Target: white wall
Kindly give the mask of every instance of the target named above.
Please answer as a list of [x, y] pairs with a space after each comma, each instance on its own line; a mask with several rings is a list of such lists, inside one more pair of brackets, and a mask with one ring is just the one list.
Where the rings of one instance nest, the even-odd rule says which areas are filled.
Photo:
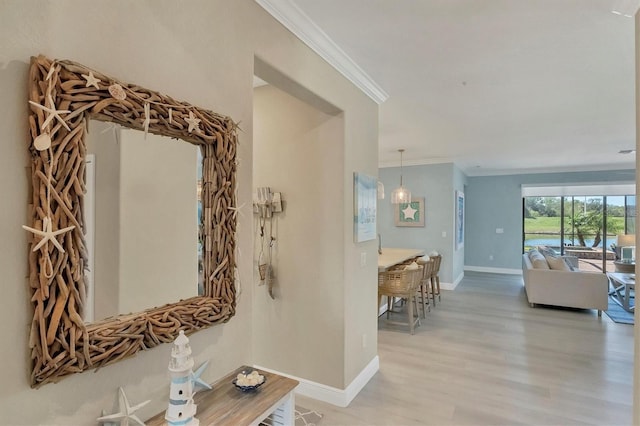
[[[341, 205], [343, 241], [330, 241], [332, 248], [344, 253], [342, 263], [333, 267], [343, 270], [342, 289], [345, 295], [339, 301], [327, 300], [345, 311], [344, 339], [364, 333], [375, 334], [375, 317], [369, 317], [375, 298], [375, 265], [359, 269], [359, 251], [364, 249], [372, 260], [375, 255], [375, 242], [353, 245], [351, 224], [352, 171], [374, 174], [377, 167], [377, 105], [318, 57], [251, 0], [193, 0], [187, 3], [168, 0], [143, 0], [134, 2], [62, 0], [3, 0], [0, 15], [0, 100], [0, 193], [3, 199], [0, 210], [0, 236], [5, 243], [0, 248], [0, 267], [4, 292], [0, 314], [0, 330], [5, 343], [0, 350], [3, 387], [0, 391], [0, 410], [4, 424], [92, 424], [102, 409], [111, 409], [118, 385], [123, 387], [133, 403], [149, 399], [153, 401], [139, 412], [143, 419], [165, 408], [168, 391], [166, 373], [170, 346], [164, 345], [99, 370], [77, 374], [35, 390], [29, 388], [27, 339], [31, 318], [27, 279], [27, 233], [20, 228], [27, 220], [29, 189], [27, 143], [27, 85], [29, 57], [41, 53], [53, 58], [70, 59], [106, 73], [232, 117], [243, 128], [239, 135], [238, 203], [246, 206], [238, 225], [240, 294], [236, 316], [229, 322], [194, 334], [190, 339], [196, 362], [211, 360], [203, 379], [212, 381], [241, 364], [252, 364], [252, 295], [253, 291], [251, 194], [252, 176], [252, 81], [254, 56], [260, 57], [344, 111], [344, 157], [338, 169], [344, 186], [335, 189], [344, 197]], [[343, 353], [344, 362], [333, 367], [341, 372], [345, 384], [375, 356], [375, 346], [364, 349], [350, 342], [334, 349]], [[306, 360], [316, 378], [316, 369], [324, 369], [325, 360], [318, 356]], [[305, 317], [296, 318], [301, 329], [305, 329]], [[305, 241], [304, 244], [327, 244], [323, 241]], [[293, 344], [284, 353], [296, 351]]]

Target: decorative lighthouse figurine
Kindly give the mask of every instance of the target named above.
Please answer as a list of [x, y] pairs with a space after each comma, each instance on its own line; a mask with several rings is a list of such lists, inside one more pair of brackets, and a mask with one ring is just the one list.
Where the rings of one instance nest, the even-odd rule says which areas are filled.
[[191, 354], [191, 350], [188, 339], [181, 329], [178, 336], [174, 342], [174, 346], [171, 352], [171, 359], [168, 368], [171, 377], [169, 401], [165, 416], [168, 425], [173, 426], [199, 426], [199, 421], [195, 416], [197, 407], [193, 400], [195, 392], [195, 387], [198, 385], [205, 388], [212, 389], [209, 385], [201, 380], [200, 376], [206, 367], [208, 362], [200, 366], [194, 374], [193, 369], [194, 362]]

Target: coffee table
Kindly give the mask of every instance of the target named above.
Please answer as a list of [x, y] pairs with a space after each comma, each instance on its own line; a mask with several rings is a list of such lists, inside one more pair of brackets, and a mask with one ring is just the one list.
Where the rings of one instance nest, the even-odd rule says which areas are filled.
[[613, 300], [620, 305], [624, 309], [629, 312], [633, 312], [635, 307], [630, 305], [631, 293], [632, 289], [635, 295], [635, 274], [623, 273], [608, 273], [610, 284], [613, 289], [609, 291], [609, 295], [613, 296]]

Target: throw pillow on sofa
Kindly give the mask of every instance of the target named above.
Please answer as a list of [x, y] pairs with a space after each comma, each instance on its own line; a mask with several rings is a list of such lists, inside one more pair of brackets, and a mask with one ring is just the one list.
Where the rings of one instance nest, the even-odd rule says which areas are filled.
[[537, 249], [542, 255], [546, 257], [549, 256], [556, 257], [560, 256], [556, 253], [556, 251], [551, 248], [547, 246], [538, 246]]
[[562, 257], [554, 250], [546, 246], [542, 246], [537, 248], [546, 259], [549, 265], [550, 269], [555, 270], [564, 270], [573, 271], [575, 270], [569, 261]]
[[567, 263], [564, 258], [557, 256], [545, 255], [544, 256], [551, 270], [573, 271], [572, 269]]
[[529, 253], [529, 258], [534, 269], [550, 269], [546, 259], [545, 258], [539, 251], [535, 250], [531, 250]]

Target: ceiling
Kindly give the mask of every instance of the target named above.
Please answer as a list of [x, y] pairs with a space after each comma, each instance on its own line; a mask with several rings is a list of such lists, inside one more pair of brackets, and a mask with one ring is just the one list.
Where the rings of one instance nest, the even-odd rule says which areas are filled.
[[379, 162], [381, 167], [398, 165], [400, 156], [397, 150], [404, 147], [404, 165], [454, 162], [469, 176], [498, 174], [635, 168], [635, 154], [619, 154], [620, 150], [635, 149], [635, 120], [634, 19], [612, 13], [612, 1], [606, 0], [289, 0], [323, 30], [389, 97], [380, 105]]

